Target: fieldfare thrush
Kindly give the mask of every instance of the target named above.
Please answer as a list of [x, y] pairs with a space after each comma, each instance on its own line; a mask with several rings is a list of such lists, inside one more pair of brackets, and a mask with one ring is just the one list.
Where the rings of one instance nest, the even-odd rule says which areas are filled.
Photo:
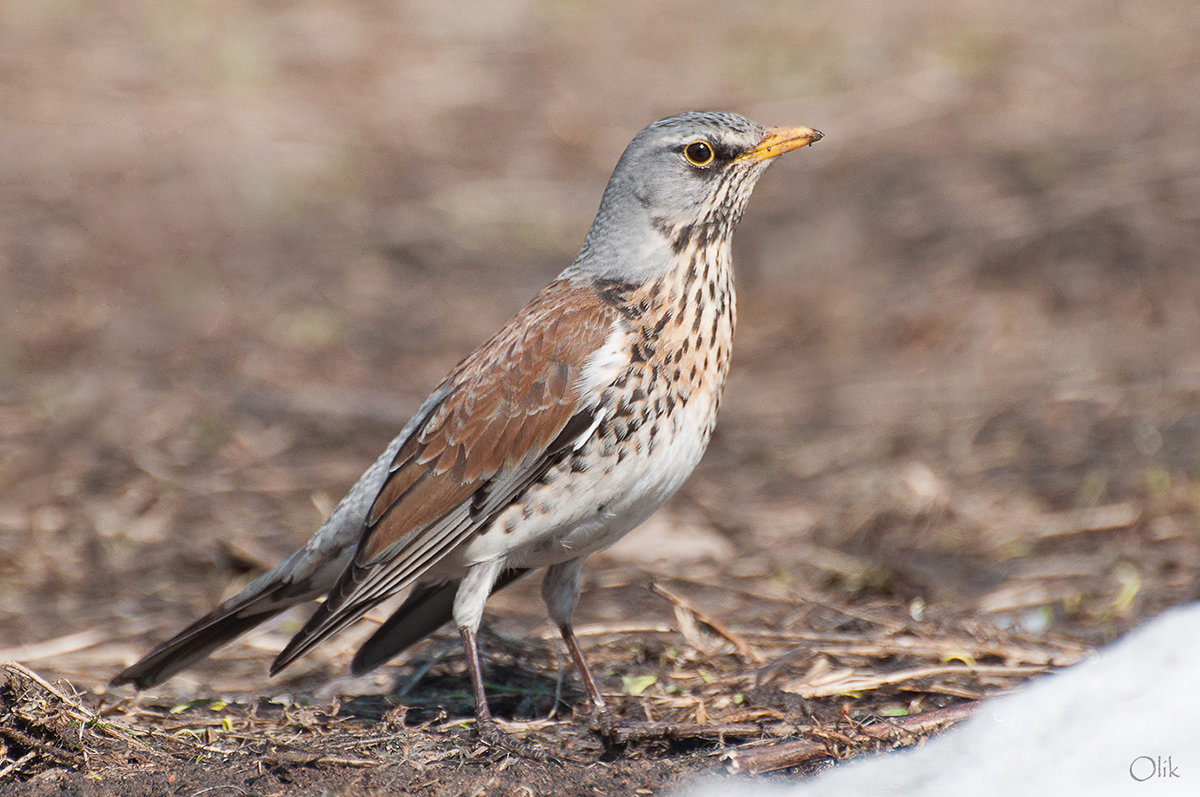
[[273, 674], [389, 597], [409, 588], [407, 599], [363, 644], [350, 664], [354, 674], [370, 671], [453, 619], [461, 636], [476, 707], [477, 731], [488, 742], [503, 738], [487, 706], [476, 636], [488, 595], [535, 569], [546, 568], [541, 593], [598, 715], [606, 721], [605, 704], [571, 628], [586, 556], [614, 543], [669, 499], [694, 469], [710, 439], [728, 369], [736, 314], [730, 238], [756, 182], [773, 158], [821, 139], [822, 133], [805, 127], [767, 129], [735, 114], [690, 112], [658, 121], [636, 135], [619, 160], [577, 259], [496, 334], [454, 368], [305, 545], [238, 593], [114, 677], [113, 683], [149, 688], [210, 654], [216, 648], [292, 605], [326, 597], [270, 666]]

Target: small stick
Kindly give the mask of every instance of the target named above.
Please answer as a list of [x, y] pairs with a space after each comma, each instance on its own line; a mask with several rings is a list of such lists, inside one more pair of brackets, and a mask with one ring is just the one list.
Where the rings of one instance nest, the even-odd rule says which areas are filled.
[[920, 667], [888, 673], [872, 675], [853, 675], [826, 683], [808, 686], [800, 685], [784, 689], [809, 699], [840, 696], [847, 693], [868, 691], [919, 679], [943, 675], [957, 675], [1017, 677], [1044, 673], [1046, 668], [1041, 666], [965, 665], [959, 664]]
[[263, 761], [269, 765], [328, 766], [363, 767], [372, 767], [379, 766], [384, 762], [373, 759], [342, 757], [301, 751], [285, 751], [263, 757]]
[[[827, 741], [822, 739], [798, 739], [732, 750], [722, 757], [730, 773], [759, 774], [793, 767], [815, 758], [833, 756]], [[959, 722], [971, 715], [981, 705], [977, 700], [926, 712], [918, 715], [862, 725], [845, 735], [851, 742], [894, 741], [901, 734], [928, 734]]]
[[71, 715], [76, 719], [90, 723], [96, 719], [96, 715], [84, 707], [75, 700], [68, 697], [32, 670], [17, 662], [6, 662], [0, 665], [0, 669], [6, 670], [36, 683], [49, 693], [63, 702], [70, 710]]
[[787, 633], [768, 630], [747, 629], [740, 632], [747, 637], [798, 643], [775, 660], [784, 659], [798, 652], [814, 649], [831, 656], [863, 656], [876, 658], [894, 656], [922, 656], [933, 657], [969, 655], [976, 658], [994, 656], [1010, 661], [1041, 665], [1063, 666], [1076, 663], [1088, 653], [1086, 648], [1063, 645], [1047, 645], [1043, 647], [972, 640], [965, 638], [926, 639], [912, 636], [891, 636], [878, 641], [870, 641], [862, 636], [848, 638], [844, 635], [824, 635], [799, 632]]
[[658, 583], [652, 583], [651, 591], [663, 597], [676, 606], [689, 612], [719, 635], [734, 645], [739, 657], [746, 662], [757, 664], [761, 664], [765, 661], [760, 652], [744, 639], [723, 623], [710, 615], [694, 607], [681, 595]]
[[767, 723], [746, 722], [712, 723], [630, 722], [626, 721], [615, 725], [613, 729], [613, 741], [622, 744], [632, 742], [659, 740], [670, 740], [675, 741], [695, 739], [747, 738], [761, 736], [765, 734], [780, 735], [794, 730], [794, 725], [779, 722]]
[[[655, 624], [651, 625], [639, 622], [631, 623], [595, 623], [576, 626], [574, 630], [577, 637], [645, 633], [667, 634], [675, 633], [675, 629], [665, 624]], [[541, 634], [542, 640], [557, 640], [560, 636], [557, 629], [551, 628]]]

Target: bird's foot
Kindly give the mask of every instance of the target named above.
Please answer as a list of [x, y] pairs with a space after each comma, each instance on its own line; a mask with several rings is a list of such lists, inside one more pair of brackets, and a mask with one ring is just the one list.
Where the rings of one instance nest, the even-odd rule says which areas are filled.
[[585, 722], [588, 729], [599, 736], [604, 745], [605, 755], [616, 755], [628, 740], [628, 735], [625, 731], [623, 722], [617, 718], [603, 705], [598, 706], [593, 704], [580, 718]]
[[605, 706], [592, 706], [588, 714], [588, 726], [605, 740], [607, 746], [617, 741], [617, 725], [612, 715]]

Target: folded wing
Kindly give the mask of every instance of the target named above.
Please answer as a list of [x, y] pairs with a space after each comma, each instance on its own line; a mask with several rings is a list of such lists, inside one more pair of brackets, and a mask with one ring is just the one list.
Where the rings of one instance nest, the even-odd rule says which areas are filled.
[[323, 603], [272, 664], [274, 674], [328, 636], [356, 620], [380, 602], [413, 584], [440, 560], [486, 526], [595, 428], [597, 391], [583, 388], [589, 365], [622, 323], [618, 314], [594, 292], [560, 280], [550, 285], [500, 332], [456, 367], [436, 394], [441, 398], [423, 407], [423, 416], [396, 453], [370, 511], [355, 555]]

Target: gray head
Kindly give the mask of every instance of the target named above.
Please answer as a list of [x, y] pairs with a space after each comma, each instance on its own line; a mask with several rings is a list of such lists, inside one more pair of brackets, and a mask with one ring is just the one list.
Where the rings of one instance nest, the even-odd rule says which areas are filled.
[[689, 112], [655, 122], [636, 135], [618, 162], [606, 189], [597, 216], [573, 268], [592, 275], [638, 281], [661, 273], [671, 266], [672, 240], [678, 241], [681, 232], [702, 233], [710, 244], [726, 245], [759, 177], [774, 157], [819, 140], [823, 134], [809, 128], [765, 128], [737, 114], [710, 112]]

